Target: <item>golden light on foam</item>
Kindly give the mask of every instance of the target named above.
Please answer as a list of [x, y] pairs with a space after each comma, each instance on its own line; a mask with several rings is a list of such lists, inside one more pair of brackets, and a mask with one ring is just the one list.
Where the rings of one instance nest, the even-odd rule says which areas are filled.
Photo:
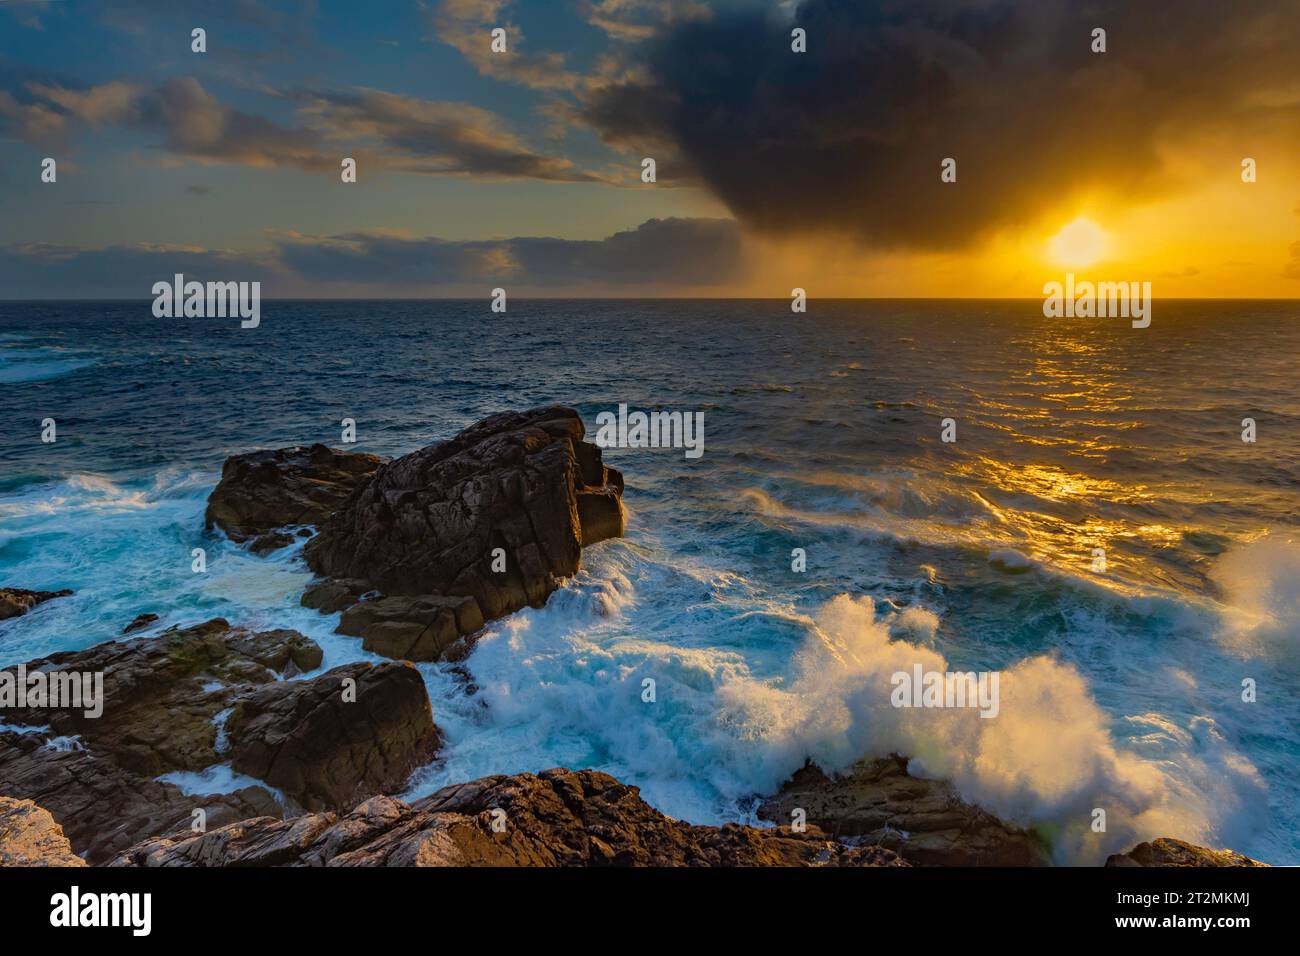
[[1109, 238], [1106, 232], [1098, 225], [1085, 217], [1079, 217], [1067, 224], [1054, 236], [1048, 241], [1048, 251], [1051, 258], [1061, 265], [1072, 267], [1085, 267], [1098, 261], [1106, 254]]

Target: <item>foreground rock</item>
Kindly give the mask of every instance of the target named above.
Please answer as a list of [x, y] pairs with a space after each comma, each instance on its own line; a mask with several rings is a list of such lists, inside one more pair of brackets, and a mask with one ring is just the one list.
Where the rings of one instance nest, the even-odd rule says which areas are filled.
[[85, 861], [74, 854], [63, 831], [48, 812], [31, 801], [0, 797], [0, 867], [26, 866], [73, 867], [85, 866]]
[[208, 501], [205, 517], [207, 528], [220, 527], [232, 539], [240, 542], [255, 538], [254, 550], [263, 551], [291, 542], [292, 535], [271, 533], [282, 527], [321, 523], [337, 510], [359, 485], [368, 480], [384, 461], [375, 455], [337, 451], [321, 444], [269, 451], [259, 451], [230, 457], [224, 464], [221, 479]]
[[[84, 708], [4, 708], [0, 722], [22, 726], [25, 732], [0, 731], [0, 794], [37, 801], [61, 824], [76, 850], [94, 862], [150, 835], [190, 826], [194, 809], [204, 809], [208, 827], [252, 817], [296, 812], [299, 807], [345, 809], [358, 798], [399, 786], [411, 768], [429, 758], [439, 742], [423, 687], [410, 666], [356, 664], [303, 681], [282, 680], [320, 667], [323, 653], [314, 642], [292, 630], [253, 632], [216, 619], [194, 627], [166, 631], [156, 637], [109, 643], [28, 663], [27, 670], [103, 673], [102, 715], [87, 716]], [[250, 786], [225, 795], [189, 796], [159, 776], [177, 772], [200, 772], [223, 762], [282, 789], [287, 807], [265, 787]], [[346, 680], [354, 681], [350, 703], [342, 703]]]
[[361, 637], [366, 648], [388, 656], [420, 661], [447, 658], [461, 639], [478, 631], [484, 623], [529, 606], [541, 606], [565, 578], [579, 571], [582, 547], [623, 533], [622, 475], [602, 464], [600, 448], [583, 441], [584, 427], [578, 412], [559, 406], [493, 415], [448, 440], [383, 464], [326, 523], [303, 550], [309, 567], [327, 579], [304, 594], [303, 604], [330, 612], [346, 609], [339, 631]]
[[[441, 743], [422, 678], [411, 664], [388, 662], [378, 665], [357, 663], [334, 669], [312, 681], [270, 685], [253, 690], [236, 705], [226, 723], [233, 769], [267, 782], [292, 796], [297, 804], [309, 810], [346, 809], [372, 794], [401, 789], [412, 770], [432, 759]], [[354, 691], [347, 700], [343, 690]]]
[[600, 772], [557, 769], [534, 775], [493, 776], [447, 788], [410, 805], [387, 797], [374, 797], [345, 815], [309, 814], [290, 821], [267, 818], [248, 820], [202, 834], [148, 840], [118, 856], [114, 864], [126, 866], [889, 866], [905, 865], [893, 851], [877, 847], [851, 848], [835, 842], [814, 827], [797, 834], [787, 827], [764, 829], [734, 825], [718, 827], [689, 825], [666, 817], [640, 799], [638, 790]]
[[73, 590], [65, 589], [54, 591], [35, 591], [17, 588], [0, 587], [0, 621], [23, 615], [37, 605], [49, 600], [73, 594]]
[[912, 864], [954, 866], [1035, 866], [1048, 864], [1048, 846], [1035, 834], [1008, 825], [986, 812], [961, 800], [949, 783], [908, 776], [906, 758], [892, 757], [858, 763], [847, 775], [831, 778], [812, 764], [797, 772], [776, 796], [766, 801], [757, 812], [760, 819], [788, 824], [796, 807], [804, 810], [808, 822], [839, 838], [852, 838], [859, 844], [891, 848]]
[[1160, 838], [1154, 841], [1141, 843], [1125, 854], [1114, 854], [1106, 860], [1106, 867], [1263, 867], [1268, 865], [1230, 850], [1212, 850], [1172, 838]]

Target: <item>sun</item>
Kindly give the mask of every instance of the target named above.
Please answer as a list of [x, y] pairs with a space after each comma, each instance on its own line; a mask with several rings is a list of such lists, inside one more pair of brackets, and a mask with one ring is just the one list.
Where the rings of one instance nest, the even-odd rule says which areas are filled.
[[1090, 265], [1098, 261], [1106, 254], [1109, 236], [1101, 227], [1086, 217], [1079, 217], [1062, 227], [1058, 233], [1049, 240], [1048, 247], [1051, 258], [1062, 265], [1073, 267], [1082, 267]]

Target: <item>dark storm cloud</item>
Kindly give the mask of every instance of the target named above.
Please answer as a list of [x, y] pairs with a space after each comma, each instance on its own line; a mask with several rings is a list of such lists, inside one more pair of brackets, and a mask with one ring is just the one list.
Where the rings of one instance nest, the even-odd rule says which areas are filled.
[[[838, 232], [886, 247], [953, 248], [968, 245], [984, 233], [1031, 218], [1053, 200], [1086, 191], [1138, 200], [1180, 188], [1162, 162], [1162, 150], [1218, 124], [1285, 128], [1300, 146], [1300, 69], [1300, 0], [1181, 0], [1177, 4], [1106, 0], [807, 0], [789, 20], [752, 4], [729, 4], [707, 20], [691, 19], [663, 31], [643, 45], [638, 79], [597, 85], [586, 97], [582, 114], [610, 143], [654, 152], [655, 144], [681, 161], [747, 225], [767, 233]], [[958, 159], [958, 183], [940, 183], [940, 163], [945, 156]], [[797, 25], [807, 31], [808, 53], [791, 53], [790, 30]], [[1094, 26], [1107, 29], [1108, 53], [1097, 55], [1089, 49]], [[1232, 169], [1252, 144], [1243, 141], [1225, 161]]]
[[323, 237], [289, 233], [275, 236], [271, 248], [252, 252], [229, 252], [190, 247], [134, 244], [92, 249], [45, 243], [17, 244], [0, 248], [0, 288], [5, 298], [148, 298], [153, 282], [170, 281], [177, 271], [196, 281], [262, 281], [264, 296], [391, 295], [445, 294], [447, 289], [484, 288], [487, 282], [515, 287], [606, 289], [655, 286], [674, 288], [722, 284], [740, 277], [744, 258], [739, 228], [730, 220], [672, 219], [651, 221], [601, 240], [581, 241], [541, 238], [513, 238], [483, 241], [458, 241], [380, 233], [354, 233]]

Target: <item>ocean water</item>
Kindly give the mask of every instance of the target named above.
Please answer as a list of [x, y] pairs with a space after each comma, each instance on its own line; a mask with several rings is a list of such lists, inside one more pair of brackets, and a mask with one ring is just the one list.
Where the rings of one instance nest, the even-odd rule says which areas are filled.
[[[804, 316], [779, 301], [517, 301], [496, 315], [482, 302], [264, 302], [258, 330], [220, 319], [154, 320], [147, 303], [0, 303], [0, 583], [77, 592], [0, 626], [0, 666], [115, 638], [138, 612], [162, 614], [157, 628], [222, 615], [240, 624], [295, 627], [323, 643], [327, 667], [370, 656], [296, 601], [310, 577], [294, 549], [259, 559], [202, 528], [202, 509], [227, 454], [340, 437], [340, 419], [355, 418], [359, 450], [394, 456], [443, 438], [492, 411], [561, 402], [579, 408], [594, 436], [596, 413], [618, 407], [705, 412], [705, 455], [688, 460], [679, 449], [608, 449], [605, 458], [627, 476], [628, 536], [586, 550], [583, 571], [543, 607], [491, 625], [465, 664], [474, 687], [443, 665], [421, 665], [448, 747], [412, 780], [410, 796], [483, 774], [588, 765], [620, 776], [666, 813], [697, 822], [752, 821], [755, 802], [810, 757], [833, 769], [891, 749], [914, 755], [914, 771], [952, 779], [968, 799], [1051, 835], [1060, 862], [1095, 862], [1140, 840], [1166, 834], [1236, 849], [1273, 863], [1300, 863], [1300, 415], [1298, 306], [1290, 303], [1157, 302], [1151, 328], [1134, 331], [1125, 320], [1045, 320], [1037, 301], [814, 301]], [[1001, 672], [999, 715], [891, 707], [889, 674], [912, 666]], [[237, 785], [219, 766], [191, 786]], [[208, 548], [208, 573], [191, 572], [191, 548]], [[40, 442], [44, 418], [57, 420], [57, 442]], [[956, 420], [957, 442], [940, 441], [942, 419]], [[1241, 441], [1245, 417], [1257, 421], [1258, 442]], [[1094, 808], [1106, 809], [1106, 832], [1092, 832]], [[791, 570], [794, 548], [806, 550], [807, 571]], [[656, 701], [642, 702], [645, 677], [656, 680]], [[1241, 699], [1248, 678], [1258, 700]]]

